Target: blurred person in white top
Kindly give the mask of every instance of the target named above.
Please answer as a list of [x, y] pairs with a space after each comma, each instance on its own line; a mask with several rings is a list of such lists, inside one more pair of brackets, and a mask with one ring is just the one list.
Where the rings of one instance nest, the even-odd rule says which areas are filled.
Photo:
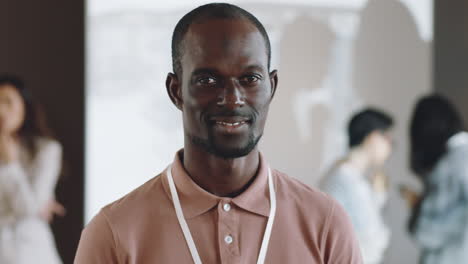
[[60, 144], [50, 137], [42, 114], [32, 100], [31, 94], [25, 87], [21, 79], [7, 74], [0, 74], [0, 264], [23, 264], [38, 263], [57, 264], [61, 262], [57, 252], [49, 225], [54, 214], [64, 215], [64, 208], [55, 200], [54, 191], [61, 169], [62, 159], [62, 149]]
[[383, 167], [392, 152], [392, 143], [391, 130], [393, 126], [393, 120], [391, 116], [379, 110], [368, 108], [354, 115], [348, 125], [349, 146], [350, 150], [346, 156], [334, 164], [321, 182], [321, 188], [340, 202], [350, 216], [358, 238], [365, 264], [376, 264], [381, 263], [390, 238], [390, 232], [383, 220], [382, 210], [387, 198], [388, 181], [383, 172]]

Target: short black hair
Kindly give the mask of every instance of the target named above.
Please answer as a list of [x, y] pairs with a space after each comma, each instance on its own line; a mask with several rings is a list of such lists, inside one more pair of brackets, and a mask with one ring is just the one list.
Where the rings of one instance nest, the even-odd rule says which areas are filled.
[[271, 44], [267, 33], [261, 22], [253, 15], [247, 11], [235, 5], [224, 3], [211, 3], [209, 4], [203, 5], [196, 8], [185, 15], [179, 20], [174, 30], [172, 38], [172, 58], [173, 70], [175, 74], [182, 74], [182, 68], [181, 61], [183, 54], [183, 45], [184, 38], [189, 29], [190, 25], [212, 19], [245, 19], [252, 23], [256, 27], [263, 37], [266, 45], [268, 61], [268, 69], [270, 68], [271, 54]]
[[464, 125], [461, 117], [454, 106], [449, 100], [442, 96], [437, 94], [433, 94], [421, 98], [416, 104], [410, 125], [410, 140], [411, 152], [410, 165], [413, 172], [422, 177], [426, 175], [434, 166], [437, 162], [447, 151], [447, 142], [450, 137], [464, 129]]
[[367, 108], [355, 114], [351, 119], [348, 125], [349, 147], [354, 147], [362, 144], [366, 137], [370, 134], [375, 131], [386, 131], [392, 127], [394, 122], [392, 117], [388, 114], [380, 110], [373, 108]]

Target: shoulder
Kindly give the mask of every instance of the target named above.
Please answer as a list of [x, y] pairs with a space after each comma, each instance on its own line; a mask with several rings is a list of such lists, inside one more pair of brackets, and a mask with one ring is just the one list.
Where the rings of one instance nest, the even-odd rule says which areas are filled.
[[28, 164], [23, 164], [23, 166], [34, 166], [44, 168], [56, 168], [61, 166], [63, 152], [61, 144], [57, 140], [50, 138], [38, 137], [34, 139], [35, 148], [35, 152], [33, 156], [33, 160], [27, 160]]
[[456, 147], [450, 148], [449, 148], [447, 152], [442, 158], [441, 160], [453, 162], [456, 162], [461, 160], [465, 161], [468, 153], [468, 144], [464, 144]]
[[340, 204], [333, 198], [329, 195], [313, 187], [311, 187], [281, 172], [274, 170], [275, 181], [279, 203], [288, 203], [287, 206], [301, 210], [295, 215], [302, 215], [313, 229], [320, 229], [320, 236], [318, 239], [322, 254], [327, 263], [361, 263], [361, 257], [359, 248], [351, 222], [348, 215]]
[[96, 263], [119, 263], [119, 260], [124, 253], [120, 248], [119, 240], [115, 232], [114, 232], [105, 212], [102, 209], [87, 225], [81, 235], [79, 243], [74, 262], [75, 264]]
[[295, 199], [293, 200], [302, 199], [315, 199], [324, 202], [328, 199], [328, 195], [319, 190], [314, 187], [312, 187], [303, 183], [299, 180], [277, 170], [271, 170], [274, 177], [277, 190], [277, 194], [285, 196], [289, 199]]
[[44, 153], [45, 152], [50, 154], [51, 152], [54, 153], [61, 153], [62, 151], [62, 146], [57, 140], [50, 138], [40, 137], [35, 139], [35, 144], [36, 142], [38, 150], [40, 153]]
[[461, 166], [468, 167], [468, 144], [466, 144], [452, 150], [448, 152], [447, 158], [454, 163], [458, 164]]
[[272, 174], [274, 177], [277, 190], [282, 194], [292, 198], [305, 198], [302, 196], [306, 196], [310, 198], [324, 199], [327, 195], [321, 191], [304, 183], [297, 179], [288, 175], [287, 174], [277, 170], [271, 170]]
[[441, 174], [445, 175], [447, 173], [452, 175], [455, 174], [468, 174], [468, 145], [463, 145], [448, 150], [446, 154], [441, 158], [434, 168], [432, 173], [432, 177], [437, 177]]
[[[301, 209], [301, 208], [308, 212], [312, 212], [317, 215], [318, 214], [323, 216], [323, 222], [330, 215], [337, 202], [329, 195], [314, 187], [309, 186], [296, 179], [276, 170], [271, 171], [275, 177], [275, 182], [277, 195], [280, 202], [288, 203], [289, 205], [293, 205], [297, 208]], [[308, 210], [305, 210], [306, 206]]]
[[334, 194], [338, 193], [342, 194], [346, 193], [348, 189], [356, 185], [356, 180], [340, 166], [331, 169], [324, 177], [320, 183], [320, 188], [327, 193], [334, 195]]
[[150, 229], [148, 226], [158, 224], [154, 222], [159, 218], [157, 212], [164, 207], [164, 200], [166, 196], [162, 187], [160, 174], [145, 183], [131, 192], [119, 199], [103, 207], [92, 219], [86, 226], [82, 233], [77, 256], [78, 261], [74, 263], [118, 263], [117, 259], [125, 259], [125, 255], [128, 253], [130, 241], [136, 241], [140, 235]]
[[127, 230], [128, 225], [131, 225], [132, 221], [145, 221], [145, 219], [159, 219], [156, 217], [151, 217], [163, 210], [167, 209], [167, 205], [171, 203], [165, 191], [162, 182], [162, 174], [159, 174], [126, 195], [102, 208], [101, 213], [105, 215], [110, 225], [119, 230]]

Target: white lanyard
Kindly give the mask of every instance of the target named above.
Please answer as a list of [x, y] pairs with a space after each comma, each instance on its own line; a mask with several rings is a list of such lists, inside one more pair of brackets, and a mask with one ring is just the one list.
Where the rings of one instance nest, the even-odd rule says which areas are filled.
[[[193, 260], [195, 264], [202, 264], [200, 257], [197, 250], [188, 226], [182, 211], [181, 205], [175, 185], [173, 179], [170, 165], [167, 169], [167, 175], [171, 194], [173, 202], [177, 217], [190, 251]], [[276, 211], [276, 196], [272, 178], [270, 168], [268, 168], [268, 181], [270, 201], [270, 212], [262, 243], [258, 257], [257, 264], [263, 264], [265, 260], [268, 246], [271, 234]]]

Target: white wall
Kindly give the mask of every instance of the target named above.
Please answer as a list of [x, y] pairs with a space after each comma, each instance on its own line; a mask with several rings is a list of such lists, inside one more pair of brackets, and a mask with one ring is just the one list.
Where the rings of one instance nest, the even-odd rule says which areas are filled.
[[[385, 109], [395, 115], [398, 125], [395, 133], [399, 146], [388, 167], [388, 173], [392, 179], [392, 193], [386, 216], [394, 234], [386, 263], [416, 263], [417, 251], [408, 238], [404, 229], [407, 213], [405, 206], [395, 190], [400, 182], [413, 182], [407, 167], [407, 123], [413, 102], [417, 97], [431, 89], [432, 0], [375, 0], [291, 1], [240, 1], [234, 2], [255, 14], [267, 26], [273, 46], [273, 66], [279, 69], [279, 89], [272, 106], [261, 148], [272, 165], [313, 186], [328, 165], [346, 150], [344, 127], [352, 111], [369, 104]], [[86, 215], [88, 221], [104, 205], [120, 197], [160, 172], [171, 162], [174, 154], [182, 145], [182, 128], [180, 115], [167, 96], [164, 83], [167, 72], [171, 70], [170, 41], [172, 31], [178, 19], [189, 10], [207, 1], [174, 1], [162, 4], [158, 1], [89, 0], [87, 26], [87, 122]]]

